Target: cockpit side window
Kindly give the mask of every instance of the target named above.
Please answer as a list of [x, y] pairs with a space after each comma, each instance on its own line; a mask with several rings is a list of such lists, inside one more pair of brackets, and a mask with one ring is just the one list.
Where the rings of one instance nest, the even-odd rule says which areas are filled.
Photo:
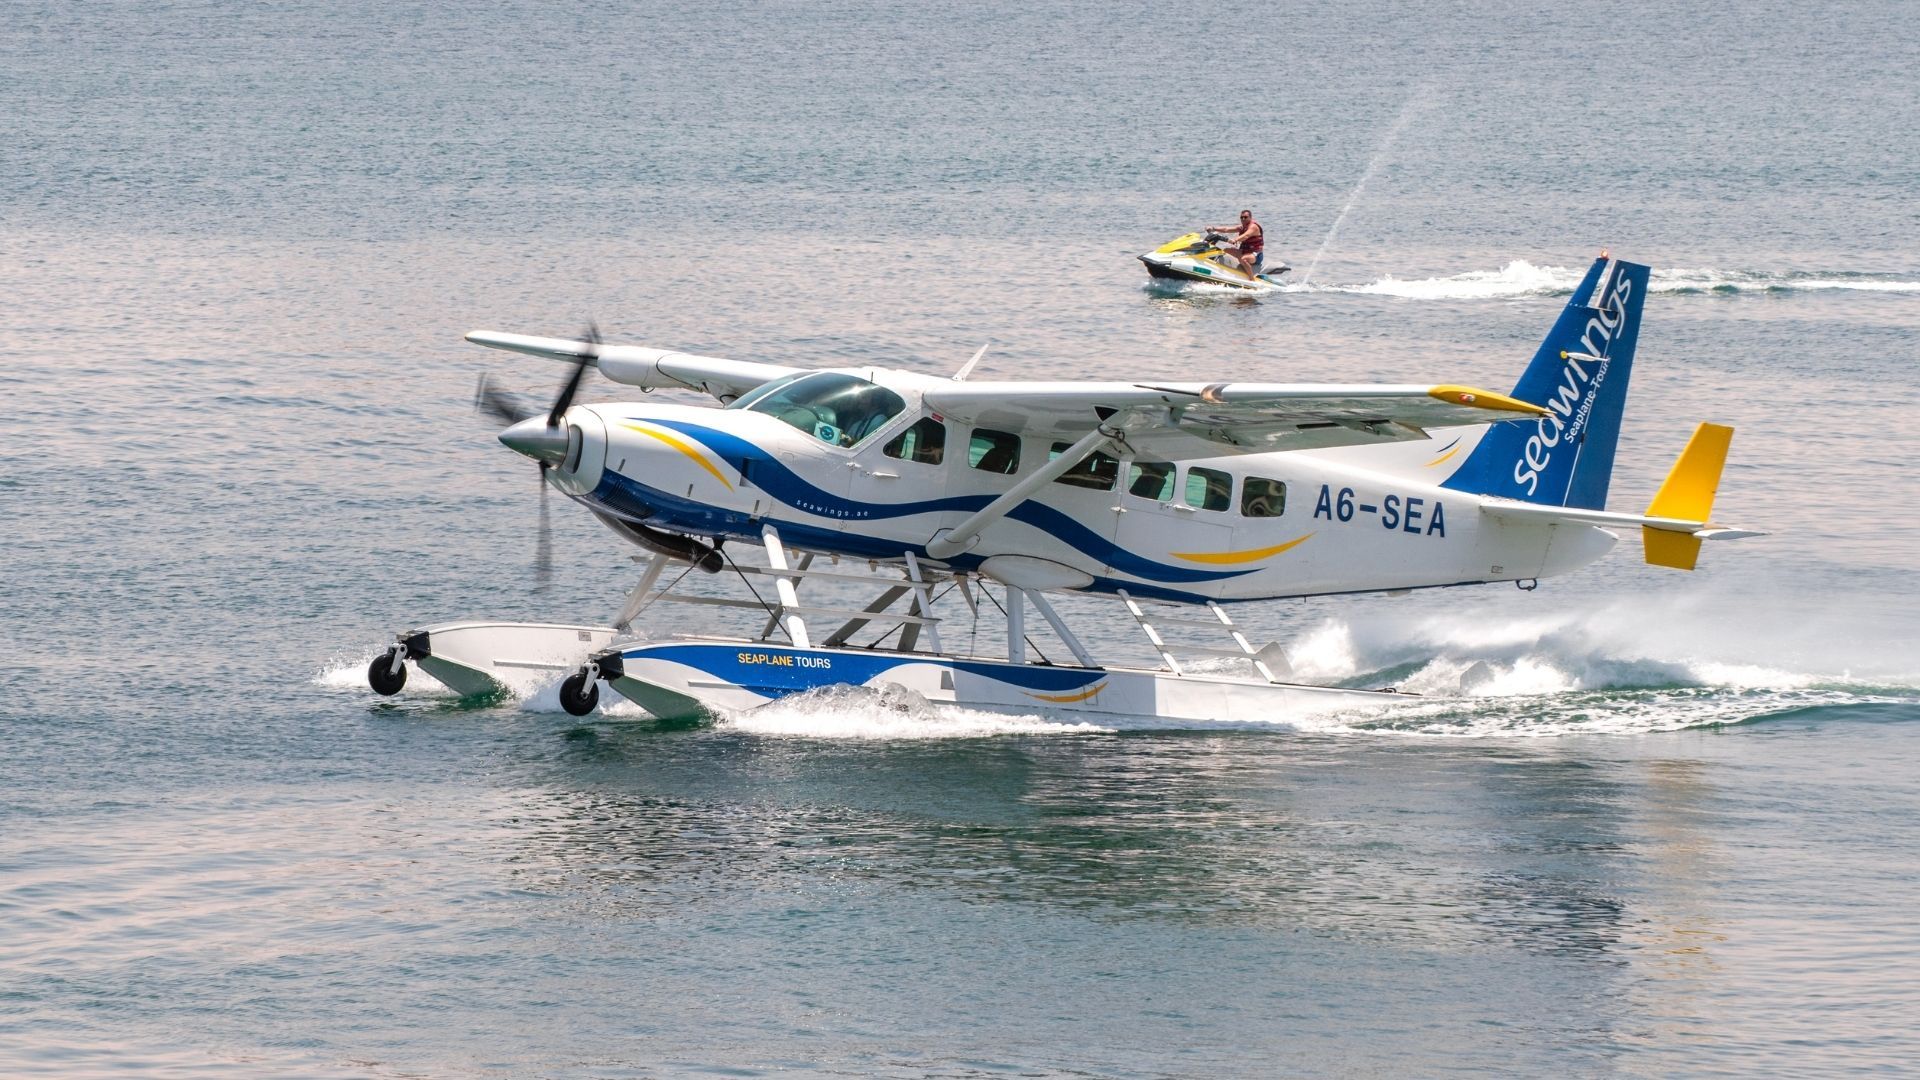
[[853, 448], [878, 432], [905, 409], [905, 401], [894, 391], [857, 377], [838, 372], [814, 372], [767, 384], [728, 406], [769, 415], [834, 447]]

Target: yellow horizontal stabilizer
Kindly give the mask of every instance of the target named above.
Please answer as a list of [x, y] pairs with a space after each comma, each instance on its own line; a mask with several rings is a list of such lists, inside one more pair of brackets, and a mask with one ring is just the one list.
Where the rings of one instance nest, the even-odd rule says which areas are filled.
[[1646, 563], [1653, 565], [1686, 570], [1694, 570], [1702, 542], [1700, 538], [1687, 533], [1642, 527]]
[[[1710, 516], [1733, 433], [1730, 427], [1702, 422], [1698, 427], [1648, 507], [1647, 516], [1698, 522], [1704, 527]], [[1649, 564], [1691, 570], [1696, 566], [1701, 540], [1691, 533], [1643, 527], [1646, 560]]]

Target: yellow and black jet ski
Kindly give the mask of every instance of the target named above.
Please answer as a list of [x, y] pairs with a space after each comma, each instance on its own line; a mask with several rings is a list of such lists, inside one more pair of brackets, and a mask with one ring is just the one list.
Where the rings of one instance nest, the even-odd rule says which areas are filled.
[[1241, 269], [1234, 257], [1223, 250], [1229, 238], [1217, 232], [1196, 233], [1181, 236], [1149, 253], [1138, 256], [1152, 277], [1163, 280], [1205, 282], [1254, 291], [1266, 291], [1280, 286], [1280, 277], [1292, 269], [1287, 263], [1275, 261], [1258, 265], [1256, 274], [1250, 275]]

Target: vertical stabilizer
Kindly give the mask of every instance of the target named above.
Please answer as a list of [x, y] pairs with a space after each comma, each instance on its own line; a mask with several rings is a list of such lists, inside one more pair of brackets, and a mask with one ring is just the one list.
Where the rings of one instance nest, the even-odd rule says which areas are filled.
[[1601, 256], [1588, 271], [1512, 392], [1512, 396], [1550, 411], [1536, 421], [1494, 424], [1444, 487], [1541, 504], [1604, 509], [1650, 268]]

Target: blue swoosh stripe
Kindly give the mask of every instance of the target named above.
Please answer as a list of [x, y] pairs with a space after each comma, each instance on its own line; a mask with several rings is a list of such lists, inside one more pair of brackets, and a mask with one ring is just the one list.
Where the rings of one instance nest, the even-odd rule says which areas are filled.
[[[619, 473], [607, 471], [595, 492], [581, 500], [608, 509], [620, 516], [685, 533], [757, 542], [762, 523], [777, 525], [784, 539], [795, 548], [845, 553], [855, 557], [887, 560], [899, 558], [903, 549], [928, 559], [924, 546], [874, 538], [863, 533], [774, 518], [758, 518], [655, 490]], [[1142, 581], [1126, 581], [1098, 574], [1088, 591], [1112, 593], [1124, 587], [1135, 596], [1198, 604], [1210, 597]], [[975, 570], [986, 560], [963, 552], [945, 561], [957, 569]]]
[[984, 495], [951, 497], [903, 503], [876, 504], [851, 500], [819, 488], [798, 475], [756, 445], [731, 434], [682, 421], [645, 420], [696, 438], [743, 475], [750, 474], [752, 483], [780, 501], [818, 516], [850, 520], [872, 520], [950, 511], [972, 512], [986, 506], [993, 497]]
[[[1057, 694], [1081, 690], [1109, 674], [1101, 669], [1053, 668], [945, 659], [934, 656], [861, 655], [844, 652], [824, 652], [758, 644], [729, 645], [675, 644], [671, 645], [641, 645], [622, 652], [626, 658], [660, 659], [685, 665], [717, 679], [774, 697], [831, 684], [863, 685], [882, 674], [904, 664], [929, 663], [992, 679], [1026, 690]], [[823, 665], [808, 667], [741, 663], [741, 653], [752, 655], [779, 654], [826, 660]]]
[[[991, 503], [993, 495], [957, 496], [903, 503], [868, 503], [848, 499], [814, 486], [749, 441], [686, 421], [646, 420], [697, 439], [743, 475], [750, 475], [753, 483], [778, 501], [812, 514], [844, 520], [873, 520], [952, 511], [971, 513]], [[1086, 555], [1118, 571], [1147, 580], [1190, 583], [1228, 579], [1252, 573], [1257, 570], [1211, 571], [1163, 564], [1124, 549], [1059, 510], [1028, 499], [1009, 512], [1008, 518], [1039, 528]]]

